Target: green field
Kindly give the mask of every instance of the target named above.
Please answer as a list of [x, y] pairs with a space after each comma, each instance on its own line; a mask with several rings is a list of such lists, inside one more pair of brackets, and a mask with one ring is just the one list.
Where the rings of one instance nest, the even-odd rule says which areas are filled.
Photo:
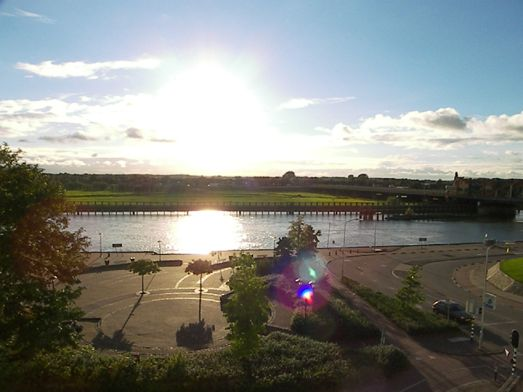
[[67, 199], [74, 202], [126, 202], [130, 203], [139, 202], [159, 203], [194, 202], [207, 202], [211, 203], [230, 202], [259, 202], [272, 203], [276, 202], [283, 203], [299, 203], [322, 202], [326, 203], [339, 202], [360, 202], [375, 203], [375, 200], [366, 199], [347, 196], [340, 196], [318, 193], [296, 192], [246, 191], [216, 191], [203, 191], [172, 193], [161, 193], [145, 194], [126, 192], [96, 191], [67, 191], [66, 194]]
[[523, 283], [523, 258], [516, 258], [503, 261], [500, 266], [500, 269], [506, 274], [516, 281]]

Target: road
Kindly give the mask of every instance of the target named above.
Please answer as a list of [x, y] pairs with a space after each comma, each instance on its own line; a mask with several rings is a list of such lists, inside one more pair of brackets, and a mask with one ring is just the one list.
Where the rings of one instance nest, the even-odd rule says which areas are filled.
[[[332, 250], [322, 252], [322, 256], [327, 260], [330, 269], [337, 277], [341, 276], [342, 270], [344, 275], [372, 288], [390, 295], [394, 294], [401, 285], [401, 280], [410, 266], [417, 264], [423, 266], [422, 281], [426, 296], [424, 307], [429, 310], [433, 300], [447, 298], [463, 303], [470, 299], [478, 300], [481, 294], [481, 279], [485, 257], [485, 249], [481, 244], [465, 245], [390, 248], [378, 253], [355, 253], [353, 249], [347, 249], [344, 254], [340, 249], [335, 255]], [[396, 336], [396, 343], [414, 357], [414, 366], [422, 376], [417, 386], [413, 379], [410, 390], [427, 390], [442, 391], [468, 384], [479, 390], [480, 386], [486, 391], [493, 386], [486, 381], [492, 378], [494, 366], [498, 366], [504, 377], [508, 373], [509, 365], [504, 355], [480, 356], [467, 356], [446, 355], [437, 352], [438, 344], [429, 345], [433, 352], [426, 351], [427, 345], [419, 345], [406, 336]], [[485, 346], [491, 351], [500, 353], [507, 344], [511, 329], [523, 327], [523, 300], [519, 298], [508, 298], [498, 295], [497, 300], [497, 310], [486, 312]], [[506, 256], [505, 249], [491, 249], [490, 260], [495, 261]], [[522, 243], [511, 250], [511, 254], [521, 254]], [[484, 385], [472, 384], [482, 380], [488, 383]], [[490, 284], [487, 291], [497, 292]], [[442, 341], [441, 345], [450, 344]]]

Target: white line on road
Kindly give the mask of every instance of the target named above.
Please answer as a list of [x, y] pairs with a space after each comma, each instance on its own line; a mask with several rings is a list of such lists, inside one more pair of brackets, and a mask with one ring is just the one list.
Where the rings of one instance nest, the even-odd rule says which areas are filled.
[[190, 274], [187, 274], [189, 275], [186, 275], [180, 279], [178, 281], [175, 286], [175, 288], [178, 288], [181, 283], [186, 279], [194, 275]]
[[426, 379], [423, 379], [419, 381], [399, 391], [400, 392], [405, 392], [410, 390], [416, 387], [421, 384], [426, 382]]
[[486, 323], [485, 322], [485, 326], [492, 326], [508, 324], [514, 324], [518, 322], [514, 321], [505, 321], [503, 322]]

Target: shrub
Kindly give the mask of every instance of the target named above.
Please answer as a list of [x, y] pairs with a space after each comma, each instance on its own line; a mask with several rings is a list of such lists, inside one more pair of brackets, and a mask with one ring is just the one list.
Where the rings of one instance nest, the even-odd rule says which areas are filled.
[[416, 335], [439, 332], [452, 331], [459, 329], [458, 325], [454, 322], [445, 320], [438, 317], [432, 313], [414, 308], [401, 303], [397, 298], [388, 296], [382, 293], [361, 285], [357, 282], [344, 277], [343, 281], [349, 288], [401, 328], [411, 335]]
[[369, 346], [359, 351], [363, 354], [365, 364], [373, 366], [378, 365], [388, 377], [389, 377], [405, 369], [410, 365], [407, 357], [403, 351], [392, 345], [377, 345], [375, 346]]
[[379, 336], [379, 330], [357, 311], [352, 309], [341, 298], [331, 297], [328, 301], [326, 306], [306, 316], [296, 312], [293, 318], [291, 325], [291, 330], [297, 334], [322, 341], [341, 342], [349, 342], [361, 339], [374, 338]]
[[340, 348], [332, 343], [318, 342], [305, 337], [295, 336], [278, 332], [274, 332], [263, 338], [259, 348], [250, 359], [250, 365], [253, 370], [253, 376], [256, 390], [265, 391], [283, 390], [288, 391], [305, 391], [332, 390], [351, 374], [351, 368], [349, 362], [343, 359]]
[[291, 324], [291, 330], [296, 334], [309, 337], [316, 340], [325, 341], [332, 339], [336, 326], [331, 318], [327, 318], [317, 313], [313, 313], [306, 315], [296, 312], [293, 317]]
[[342, 358], [340, 349], [333, 344], [316, 342], [306, 338], [277, 333], [273, 333], [261, 339], [258, 348], [242, 362], [235, 356], [230, 348], [175, 353], [166, 357], [143, 357], [138, 361], [128, 355], [108, 355], [99, 353], [91, 347], [76, 349], [66, 349], [53, 353], [42, 353], [26, 361], [4, 362], [0, 356], [0, 364], [7, 366], [0, 371], [0, 385], [6, 390], [17, 392], [34, 391], [36, 386], [39, 391], [77, 391], [81, 392], [100, 391], [132, 392], [203, 391], [211, 392], [230, 391], [265, 391], [284, 390], [288, 392], [330, 390], [341, 383], [350, 373], [349, 363]]
[[205, 320], [202, 319], [200, 322], [194, 323], [189, 323], [189, 325], [182, 324], [180, 328], [176, 333], [176, 339], [178, 346], [182, 346], [192, 348], [200, 348], [205, 346], [212, 342], [212, 333], [213, 331], [211, 326], [205, 324]]

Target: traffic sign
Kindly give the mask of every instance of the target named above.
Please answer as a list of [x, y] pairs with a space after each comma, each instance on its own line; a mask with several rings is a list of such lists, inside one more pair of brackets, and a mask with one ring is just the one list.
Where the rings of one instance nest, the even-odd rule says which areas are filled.
[[466, 312], [473, 314], [477, 313], [476, 312], [475, 306], [475, 302], [474, 299], [470, 299], [466, 301], [465, 308]]
[[496, 310], [496, 296], [493, 294], [489, 293], [485, 293], [485, 302], [484, 304], [485, 308], [491, 309], [492, 310]]

